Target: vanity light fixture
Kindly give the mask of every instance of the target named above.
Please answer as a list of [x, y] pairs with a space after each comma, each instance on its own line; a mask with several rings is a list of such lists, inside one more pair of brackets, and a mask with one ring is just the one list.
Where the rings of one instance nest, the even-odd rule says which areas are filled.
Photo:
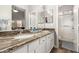
[[18, 13], [16, 12], [20, 12], [18, 10], [14, 9], [13, 8], [13, 12]]

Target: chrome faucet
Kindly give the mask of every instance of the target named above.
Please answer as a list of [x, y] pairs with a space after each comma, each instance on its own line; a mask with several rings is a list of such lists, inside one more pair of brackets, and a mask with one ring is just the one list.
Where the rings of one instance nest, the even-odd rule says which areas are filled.
[[19, 29], [20, 34], [22, 34], [23, 30], [24, 29]]

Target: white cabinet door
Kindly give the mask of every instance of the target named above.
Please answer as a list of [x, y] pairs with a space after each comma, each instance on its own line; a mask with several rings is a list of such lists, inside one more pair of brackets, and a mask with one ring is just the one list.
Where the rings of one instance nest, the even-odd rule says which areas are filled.
[[50, 36], [51, 42], [50, 40], [51, 44], [50, 42], [51, 48], [52, 49], [54, 45], [54, 33], [51, 33]]
[[42, 37], [44, 38], [40, 38], [40, 44], [38, 48], [36, 49], [36, 53], [46, 53], [46, 37]]
[[39, 46], [36, 50], [36, 53], [46, 53], [46, 43], [45, 42], [40, 45]]
[[40, 40], [40, 44], [38, 48], [36, 49], [36, 53], [49, 53], [53, 47], [54, 45], [54, 33], [53, 33], [51, 34], [50, 34], [46, 36], [39, 39]]
[[39, 39], [38, 39], [34, 41], [29, 43], [28, 46], [28, 53], [35, 53], [37, 48], [38, 48], [39, 44]]
[[13, 53], [27, 53], [27, 45], [23, 45], [25, 46], [22, 46], [15, 50]]
[[49, 35], [47, 35], [47, 52], [50, 52], [54, 45], [54, 34], [53, 33]]
[[50, 40], [47, 35], [47, 49], [46, 47], [48, 53], [49, 51], [50, 53]]

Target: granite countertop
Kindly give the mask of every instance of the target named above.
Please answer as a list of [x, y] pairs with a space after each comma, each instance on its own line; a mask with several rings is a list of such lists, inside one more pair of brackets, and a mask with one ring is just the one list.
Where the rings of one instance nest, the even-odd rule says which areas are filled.
[[19, 47], [23, 45], [31, 42], [37, 39], [42, 37], [51, 33], [51, 31], [47, 30], [43, 30], [43, 31], [35, 33], [24, 33], [20, 35], [23, 35], [32, 34], [34, 35], [30, 37], [25, 39], [13, 39], [15, 38], [13, 37], [17, 35], [10, 36], [4, 36], [0, 37], [0, 52], [4, 53], [5, 52], [11, 52], [8, 50], [11, 50]]

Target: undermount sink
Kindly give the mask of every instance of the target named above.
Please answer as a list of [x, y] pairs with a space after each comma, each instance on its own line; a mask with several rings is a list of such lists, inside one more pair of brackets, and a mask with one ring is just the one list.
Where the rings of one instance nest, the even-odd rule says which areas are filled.
[[15, 39], [26, 39], [34, 36], [34, 34], [21, 34], [23, 35], [18, 35], [13, 38]]
[[33, 30], [35, 31], [31, 30], [30, 32], [34, 33], [39, 32], [43, 31], [41, 30]]

